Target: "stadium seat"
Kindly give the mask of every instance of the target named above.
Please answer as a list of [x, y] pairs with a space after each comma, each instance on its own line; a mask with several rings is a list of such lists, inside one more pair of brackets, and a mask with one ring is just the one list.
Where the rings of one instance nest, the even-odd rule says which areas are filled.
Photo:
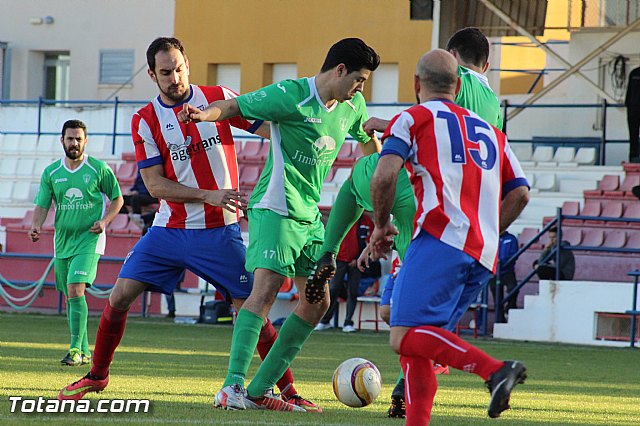
[[581, 244], [582, 238], [582, 229], [575, 227], [568, 227], [562, 226], [562, 240], [569, 242], [569, 244], [573, 246], [577, 246]]
[[258, 163], [262, 164], [266, 161], [269, 151], [270, 142], [265, 142], [247, 141], [244, 146], [242, 153], [238, 158], [244, 163]]
[[46, 167], [50, 165], [53, 161], [48, 157], [41, 157], [36, 160], [36, 161], [34, 165], [33, 172], [34, 177], [35, 177], [39, 178]]
[[586, 216], [599, 217], [601, 214], [602, 208], [600, 200], [586, 200], [584, 205], [580, 213], [581, 216]]
[[[640, 203], [633, 203], [626, 206], [624, 213], [621, 218], [630, 219], [640, 219]], [[633, 228], [640, 228], [640, 222], [626, 222], [626, 226]], [[621, 225], [623, 224], [618, 224]]]
[[602, 196], [604, 192], [614, 191], [618, 189], [620, 184], [620, 177], [617, 175], [605, 175], [600, 181], [596, 190], [588, 190], [584, 191], [584, 196], [585, 198]]
[[41, 135], [37, 140], [37, 146], [39, 154], [61, 154], [62, 156], [63, 150], [61, 144], [59, 135]]
[[111, 148], [113, 141], [113, 137], [106, 135], [88, 135], [88, 141], [86, 147], [87, 153], [98, 158], [104, 157], [105, 153], [111, 153]]
[[241, 153], [243, 148], [243, 142], [240, 140], [234, 140], [236, 155], [238, 158]]
[[532, 162], [533, 149], [531, 143], [514, 143], [509, 145], [521, 164], [525, 162]]
[[123, 162], [118, 168], [116, 172], [116, 177], [121, 186], [127, 186], [125, 185], [131, 186], [136, 179], [137, 171], [137, 164], [133, 162]]
[[334, 164], [338, 166], [346, 166], [351, 165], [355, 161], [355, 157], [352, 156], [352, 144], [346, 141], [341, 147], [338, 153]]
[[261, 171], [261, 167], [257, 165], [244, 165], [241, 171], [239, 182], [241, 188], [253, 189], [257, 183], [260, 176]]
[[29, 199], [30, 193], [30, 188], [31, 182], [24, 180], [19, 180], [15, 182], [13, 190], [12, 199], [14, 201], [24, 203], [33, 201], [33, 199]]
[[556, 177], [555, 173], [551, 172], [546, 172], [544, 173], [538, 173], [534, 174], [535, 184], [535, 188], [541, 191], [547, 191], [552, 192], [557, 190], [557, 184]]
[[23, 157], [18, 160], [16, 175], [21, 177], [25, 177], [29, 176], [30, 177], [34, 175], [34, 167], [36, 159], [32, 157]]
[[37, 135], [23, 134], [6, 134], [4, 138], [3, 143], [0, 147], [0, 151], [7, 154], [25, 156], [37, 155], [36, 147], [37, 139], [38, 139]]
[[349, 168], [338, 168], [335, 172], [334, 176], [330, 183], [333, 186], [337, 188], [341, 187], [344, 182], [348, 179], [351, 174], [351, 169]]
[[[539, 230], [535, 228], [529, 228], [527, 227], [522, 230], [518, 237], [519, 246], [522, 247], [527, 243], [533, 239], [539, 232]], [[538, 241], [537, 243], [533, 244], [538, 247], [534, 247], [536, 248], [540, 248], [540, 245]], [[533, 246], [532, 244], [532, 248], [534, 248]]]
[[546, 163], [553, 162], [554, 151], [553, 147], [549, 146], [537, 146], [534, 151], [531, 159], [537, 163]]
[[[623, 204], [619, 201], [609, 200], [602, 202], [602, 209], [600, 213], [600, 217], [605, 218], [621, 218], [623, 213]], [[585, 224], [597, 224], [602, 221], [585, 220]], [[621, 222], [611, 222], [612, 225], [618, 224]]]
[[629, 233], [628, 238], [625, 245], [626, 248], [635, 249], [640, 249], [640, 232], [633, 232]]
[[27, 210], [23, 218], [22, 219], [19, 223], [20, 228], [26, 230], [31, 229], [31, 227], [33, 222], [34, 210], [32, 209], [28, 209], [30, 210]]
[[121, 159], [124, 161], [136, 162], [136, 157], [135, 152], [131, 151], [132, 152], [123, 152], [121, 155]]
[[322, 191], [320, 195], [320, 200], [318, 203], [318, 207], [321, 209], [327, 209], [332, 207], [334, 202], [335, 196], [334, 192], [330, 191]]
[[571, 164], [576, 164], [575, 159], [576, 151], [574, 147], [558, 147], [554, 155], [553, 160], [558, 163]]
[[612, 198], [627, 197], [635, 199], [637, 198], [630, 192], [634, 186], [640, 185], [640, 175], [633, 174], [631, 175], [626, 175], [624, 179], [617, 190], [604, 192], [603, 195], [605, 197], [614, 197]]
[[0, 179], [0, 202], [10, 202], [12, 198], [14, 182], [13, 180]]
[[602, 246], [609, 248], [621, 248], [625, 246], [626, 242], [626, 234], [624, 230], [615, 229], [611, 229], [605, 231], [605, 237]]
[[596, 161], [596, 148], [592, 147], [582, 147], [578, 149], [575, 158], [575, 162], [581, 165], [594, 165]]
[[10, 177], [14, 177], [16, 174], [18, 162], [18, 156], [6, 156], [0, 160], [0, 176]]
[[[561, 209], [562, 215], [568, 215], [575, 216], [579, 215], [580, 207], [580, 203], [577, 201], [565, 201], [563, 204]], [[576, 219], [563, 219], [563, 223], [580, 223], [583, 221]], [[555, 216], [547, 216], [543, 218], [543, 223], [545, 225], [555, 218]]]
[[113, 220], [109, 224], [107, 227], [107, 232], [111, 234], [122, 235], [127, 235], [131, 232], [128, 228], [129, 218], [127, 214], [117, 214]]
[[335, 175], [336, 167], [332, 167], [329, 171], [324, 181], [324, 183], [330, 183], [334, 176]]
[[604, 230], [597, 228], [588, 228], [583, 230], [582, 246], [589, 247], [601, 247], [604, 241]]

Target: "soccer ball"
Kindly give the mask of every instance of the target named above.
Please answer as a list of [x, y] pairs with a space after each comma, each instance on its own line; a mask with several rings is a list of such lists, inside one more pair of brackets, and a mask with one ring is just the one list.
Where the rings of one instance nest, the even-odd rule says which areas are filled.
[[350, 407], [363, 407], [369, 405], [376, 399], [380, 392], [381, 388], [381, 376], [376, 366], [371, 362], [362, 358], [351, 358], [340, 364], [334, 372], [332, 381], [334, 393], [339, 401]]

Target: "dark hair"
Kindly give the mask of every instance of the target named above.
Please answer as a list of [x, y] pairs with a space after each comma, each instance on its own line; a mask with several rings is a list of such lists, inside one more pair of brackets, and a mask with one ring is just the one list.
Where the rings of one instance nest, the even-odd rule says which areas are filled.
[[490, 48], [488, 39], [478, 28], [472, 27], [467, 27], [456, 32], [448, 41], [445, 49], [450, 52], [455, 50], [464, 62], [470, 63], [481, 68], [488, 62]]
[[554, 226], [552, 227], [547, 231], [550, 233], [556, 233], [557, 235], [557, 228], [558, 227]]
[[87, 133], [87, 127], [85, 123], [79, 120], [73, 119], [75, 120], [70, 120], [66, 121], [63, 125], [61, 134], [63, 138], [67, 129], [82, 129], [85, 137], [86, 139]]
[[173, 48], [179, 50], [182, 54], [186, 60], [186, 56], [184, 48], [181, 42], [177, 38], [169, 37], [159, 37], [154, 40], [149, 46], [146, 52], [147, 62], [150, 70], [155, 71], [155, 56], [158, 52], [163, 51], [168, 51]]
[[334, 44], [329, 50], [321, 69], [321, 72], [325, 72], [333, 68], [342, 63], [346, 68], [349, 73], [365, 68], [371, 71], [375, 71], [380, 62], [380, 57], [372, 48], [367, 45], [359, 38], [345, 38]]

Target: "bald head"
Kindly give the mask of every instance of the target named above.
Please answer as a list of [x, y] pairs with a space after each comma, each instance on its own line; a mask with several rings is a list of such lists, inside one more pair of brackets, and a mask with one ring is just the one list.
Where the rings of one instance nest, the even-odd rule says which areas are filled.
[[453, 55], [446, 51], [441, 49], [436, 49], [427, 53], [421, 57], [417, 65], [416, 76], [419, 81], [420, 87], [420, 101], [424, 102], [423, 98], [444, 97], [455, 97], [458, 79], [458, 65], [457, 61]]

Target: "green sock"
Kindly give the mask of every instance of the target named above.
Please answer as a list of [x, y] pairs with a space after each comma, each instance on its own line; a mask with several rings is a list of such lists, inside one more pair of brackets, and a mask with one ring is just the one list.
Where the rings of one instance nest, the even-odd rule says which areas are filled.
[[[66, 304], [66, 308], [67, 322], [70, 334], [71, 335], [71, 321], [70, 308], [69, 301], [67, 298]], [[70, 342], [70, 346], [69, 349], [73, 348], [72, 347]]]
[[333, 205], [326, 227], [325, 238], [321, 251], [321, 253], [331, 252], [337, 255], [341, 243], [348, 232], [361, 216], [365, 210], [357, 204], [356, 199], [351, 190], [352, 182], [350, 178], [343, 185], [340, 190]]
[[234, 384], [244, 385], [244, 378], [245, 378], [256, 348], [263, 321], [261, 317], [245, 309], [240, 309], [237, 316], [233, 331], [228, 370], [223, 387]]
[[400, 369], [400, 372], [396, 381], [396, 385], [397, 384], [402, 380], [404, 379], [404, 375], [402, 369]]
[[82, 344], [82, 340], [86, 332], [88, 309], [85, 296], [69, 298], [67, 300], [69, 307], [69, 322], [71, 334], [71, 349], [76, 349], [81, 350]]
[[262, 396], [268, 389], [272, 389], [285, 372], [294, 358], [300, 351], [303, 345], [313, 331], [314, 327], [303, 320], [293, 312], [286, 320], [281, 328], [277, 339], [259, 368], [255, 376], [247, 388], [247, 391], [250, 396]]
[[89, 328], [85, 326], [85, 330], [82, 341], [81, 348], [82, 353], [87, 356], [91, 356], [91, 352], [90, 347], [88, 341], [88, 333], [87, 328]]

